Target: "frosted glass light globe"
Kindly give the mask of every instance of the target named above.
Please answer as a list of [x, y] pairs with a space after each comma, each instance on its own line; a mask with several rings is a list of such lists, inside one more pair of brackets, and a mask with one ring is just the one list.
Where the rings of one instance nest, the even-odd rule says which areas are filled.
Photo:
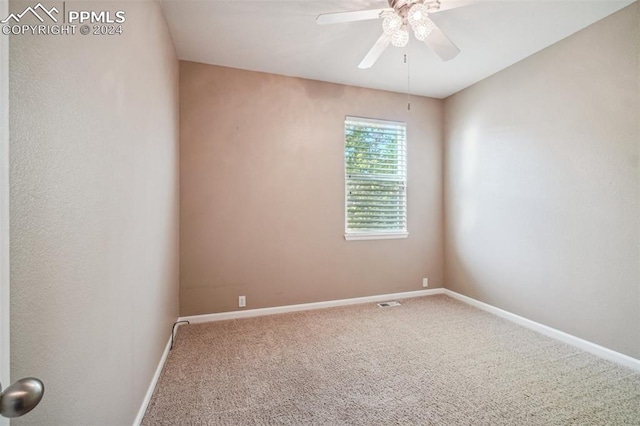
[[417, 40], [424, 41], [434, 29], [434, 24], [429, 20], [428, 19], [425, 23], [418, 25], [413, 26], [414, 34]]
[[386, 15], [384, 19], [382, 24], [384, 33], [388, 35], [392, 35], [395, 31], [401, 29], [403, 23], [401, 17], [394, 13], [389, 13], [391, 14]]
[[425, 22], [428, 16], [428, 8], [424, 5], [419, 3], [413, 5], [409, 10], [408, 15], [408, 19], [409, 23], [413, 28], [417, 25], [424, 25]]
[[409, 35], [408, 31], [404, 28], [401, 28], [397, 30], [391, 35], [391, 44], [396, 47], [405, 47], [408, 43], [409, 39]]

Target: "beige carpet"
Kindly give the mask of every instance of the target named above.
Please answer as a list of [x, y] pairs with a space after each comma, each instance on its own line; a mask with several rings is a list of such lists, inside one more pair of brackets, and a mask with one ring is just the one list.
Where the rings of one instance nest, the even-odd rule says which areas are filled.
[[404, 299], [400, 307], [381, 308], [371, 304], [186, 326], [181, 327], [144, 419], [142, 425], [405, 425], [640, 425], [640, 374], [533, 332], [444, 296]]

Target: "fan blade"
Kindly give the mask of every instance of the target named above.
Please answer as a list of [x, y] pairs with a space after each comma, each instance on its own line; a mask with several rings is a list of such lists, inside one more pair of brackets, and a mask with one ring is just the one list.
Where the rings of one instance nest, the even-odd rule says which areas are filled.
[[388, 46], [391, 40], [391, 36], [383, 33], [376, 42], [366, 55], [358, 66], [358, 68], [363, 69], [367, 69], [374, 65], [374, 64]]
[[376, 9], [357, 11], [322, 14], [316, 18], [316, 22], [321, 25], [330, 24], [376, 19], [380, 18], [382, 13], [388, 11], [392, 11], [392, 9], [387, 8], [383, 9]]
[[434, 22], [433, 29], [429, 35], [425, 38], [424, 42], [444, 61], [448, 61], [456, 57], [461, 51], [446, 36], [439, 27], [437, 27]]

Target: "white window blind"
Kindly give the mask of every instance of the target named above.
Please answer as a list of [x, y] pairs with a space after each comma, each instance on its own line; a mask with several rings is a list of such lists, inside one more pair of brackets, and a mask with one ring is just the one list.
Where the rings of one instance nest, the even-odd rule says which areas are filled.
[[345, 182], [346, 202], [345, 239], [359, 239], [403, 238], [407, 236], [406, 197], [406, 123], [351, 117], [345, 117]]

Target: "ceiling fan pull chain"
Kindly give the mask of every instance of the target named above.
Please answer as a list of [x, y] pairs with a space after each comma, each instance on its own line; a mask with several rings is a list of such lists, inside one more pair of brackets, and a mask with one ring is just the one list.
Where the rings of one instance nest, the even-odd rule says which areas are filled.
[[410, 71], [408, 54], [406, 52], [404, 55], [404, 62], [407, 66], [407, 104], [408, 102], [407, 108], [409, 112], [410, 110]]

